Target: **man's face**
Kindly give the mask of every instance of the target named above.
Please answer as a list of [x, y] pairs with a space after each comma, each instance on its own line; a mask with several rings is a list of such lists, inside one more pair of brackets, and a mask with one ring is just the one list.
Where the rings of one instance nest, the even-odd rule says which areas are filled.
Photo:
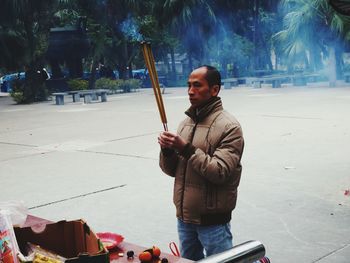
[[193, 108], [197, 108], [204, 104], [212, 97], [217, 95], [219, 91], [219, 87], [216, 85], [210, 88], [208, 83], [205, 77], [207, 70], [205, 67], [200, 67], [202, 68], [195, 69], [190, 75], [188, 79], [188, 93], [190, 102]]

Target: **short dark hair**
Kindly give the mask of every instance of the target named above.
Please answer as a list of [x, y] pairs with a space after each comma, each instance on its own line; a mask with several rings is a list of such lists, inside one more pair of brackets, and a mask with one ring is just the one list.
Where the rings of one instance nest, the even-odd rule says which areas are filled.
[[220, 89], [221, 83], [221, 75], [219, 71], [214, 67], [209, 65], [203, 65], [198, 68], [205, 67], [207, 70], [207, 74], [206, 72], [205, 79], [207, 80], [209, 87], [211, 87], [215, 85], [218, 85]]

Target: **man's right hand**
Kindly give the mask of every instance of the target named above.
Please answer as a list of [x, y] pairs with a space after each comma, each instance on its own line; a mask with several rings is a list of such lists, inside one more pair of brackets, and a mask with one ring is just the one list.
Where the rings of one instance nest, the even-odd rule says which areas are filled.
[[158, 138], [158, 143], [160, 144], [161, 148], [169, 148], [174, 150], [178, 152], [182, 152], [183, 151], [186, 144], [186, 140], [185, 142], [179, 135], [169, 132], [165, 131], [160, 134]]

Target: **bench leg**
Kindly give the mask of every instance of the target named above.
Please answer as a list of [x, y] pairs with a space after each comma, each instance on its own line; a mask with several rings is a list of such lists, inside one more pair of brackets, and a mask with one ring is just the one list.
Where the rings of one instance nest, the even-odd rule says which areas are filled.
[[85, 94], [84, 97], [84, 103], [87, 104], [91, 103], [92, 99], [92, 98], [91, 94]]
[[256, 88], [261, 88], [261, 82], [260, 81], [256, 81], [254, 82], [253, 83], [253, 87]]
[[62, 95], [56, 95], [55, 101], [56, 99], [56, 105], [64, 105], [64, 96]]
[[97, 99], [98, 101], [98, 95], [96, 93], [92, 93], [92, 100], [96, 101]]
[[297, 77], [293, 79], [293, 86], [306, 86], [307, 84], [306, 79], [303, 77]]
[[280, 80], [276, 80], [272, 82], [272, 87], [275, 88], [280, 88], [281, 86], [281, 81]]
[[106, 102], [107, 100], [107, 94], [105, 93], [101, 93], [101, 102]]
[[73, 93], [73, 102], [80, 102], [80, 94], [79, 93], [75, 93], [74, 95]]

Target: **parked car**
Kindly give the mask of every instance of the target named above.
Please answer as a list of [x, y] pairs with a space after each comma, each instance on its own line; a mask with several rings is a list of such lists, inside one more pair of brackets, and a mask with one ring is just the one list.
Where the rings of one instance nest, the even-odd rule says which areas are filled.
[[135, 69], [137, 70], [132, 70], [133, 78], [137, 79], [141, 79], [141, 80], [146, 78], [146, 76], [148, 73], [146, 69]]
[[5, 75], [2, 77], [1, 78], [0, 83], [1, 87], [0, 88], [1, 92], [10, 92], [12, 91], [12, 87], [13, 83], [16, 79], [24, 80], [25, 78], [25, 72], [17, 72], [19, 73], [14, 73]]

